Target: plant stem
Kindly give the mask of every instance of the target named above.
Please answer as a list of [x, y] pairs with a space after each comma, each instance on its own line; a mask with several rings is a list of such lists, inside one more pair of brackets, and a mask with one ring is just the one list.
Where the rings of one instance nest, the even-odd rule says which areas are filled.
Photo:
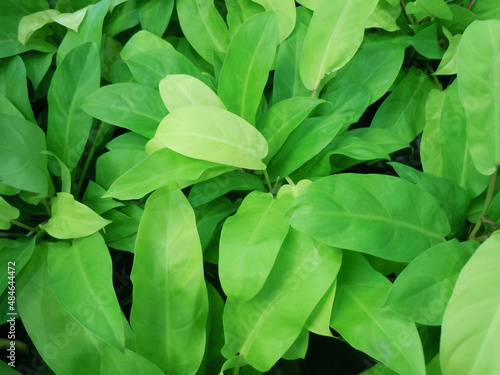
[[412, 16], [407, 13], [406, 9], [406, 5], [403, 0], [400, 0], [401, 6], [407, 18], [409, 23], [412, 25], [416, 25], [416, 23]]
[[99, 139], [101, 138], [101, 134], [103, 130], [103, 122], [100, 122], [95, 138], [86, 160], [77, 186], [74, 192], [74, 196], [77, 197], [79, 194], [83, 185], [87, 172], [96, 149], [99, 143]]
[[24, 229], [34, 232], [38, 232], [39, 230], [38, 228], [29, 226], [25, 224], [14, 219], [10, 220], [10, 221], [12, 225], [13, 224]]
[[491, 202], [493, 198], [496, 179], [498, 172], [498, 164], [495, 169], [495, 172], [491, 175], [489, 184], [485, 200], [481, 214], [479, 218], [469, 236], [469, 240], [476, 240], [476, 235], [481, 227], [483, 223], [483, 219], [487, 213], [489, 209]]
[[47, 198], [42, 198], [40, 202], [42, 203], [46, 210], [49, 216], [51, 216], [51, 209], [49, 204]]
[[286, 178], [285, 176], [285, 179], [290, 185], [294, 187], [296, 186], [292, 179], [291, 178], [287, 176]]
[[233, 374], [234, 375], [238, 375], [240, 370], [240, 367], [236, 367], [235, 369], [234, 367]]
[[431, 76], [435, 84], [440, 91], [443, 91], [443, 88], [441, 84], [437, 78], [435, 74], [434, 76], [435, 71], [434, 70], [428, 61], [426, 61], [425, 64], [428, 70], [431, 74]]
[[264, 175], [268, 189], [272, 194], [273, 192], [272, 184], [271, 184], [269, 176], [267, 172], [267, 169], [264, 170]]
[[315, 88], [312, 93], [311, 97], [314, 98], [316, 97], [319, 86]]

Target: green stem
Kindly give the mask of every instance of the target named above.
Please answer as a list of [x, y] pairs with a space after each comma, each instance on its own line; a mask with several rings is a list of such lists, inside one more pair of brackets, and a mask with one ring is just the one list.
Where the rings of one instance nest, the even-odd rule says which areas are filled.
[[266, 169], [264, 171], [264, 175], [268, 189], [272, 194], [273, 192], [272, 184], [271, 184], [269, 176]]
[[311, 97], [314, 98], [316, 97], [319, 86], [318, 84], [318, 87], [315, 88], [312, 93]]
[[238, 375], [240, 370], [240, 367], [236, 367], [235, 369], [234, 367], [233, 374], [234, 375]]
[[51, 208], [48, 202], [47, 198], [42, 198], [44, 199], [40, 199], [42, 200], [40, 201], [45, 208], [49, 216], [51, 216]]
[[102, 134], [101, 134], [104, 128], [103, 126], [103, 122], [100, 122], [95, 138], [90, 151], [85, 162], [79, 181], [74, 193], [74, 195], [76, 198], [79, 194], [83, 185], [88, 169], [92, 160], [97, 147], [99, 145]]
[[436, 75], [434, 75], [435, 72], [429, 62], [425, 62], [426, 66], [428, 70], [431, 74], [431, 76], [438, 89], [441, 91], [443, 91], [443, 88], [441, 84], [437, 78]]
[[285, 179], [290, 185], [294, 187], [296, 186], [292, 179], [291, 178], [287, 176], [286, 178], [285, 176]]
[[416, 23], [412, 16], [407, 13], [406, 9], [406, 5], [404, 1], [402, 0], [400, 0], [401, 6], [407, 18], [409, 23], [412, 25], [416, 25]]
[[14, 219], [10, 220], [10, 221], [12, 225], [13, 224], [24, 229], [34, 232], [38, 232], [39, 230], [38, 228], [29, 226], [25, 224]]
[[491, 202], [493, 198], [496, 180], [498, 172], [498, 164], [495, 169], [495, 172], [491, 175], [489, 184], [485, 200], [481, 214], [479, 218], [469, 236], [470, 241], [476, 239], [476, 235], [481, 227], [483, 223], [483, 219], [486, 215], [489, 209]]

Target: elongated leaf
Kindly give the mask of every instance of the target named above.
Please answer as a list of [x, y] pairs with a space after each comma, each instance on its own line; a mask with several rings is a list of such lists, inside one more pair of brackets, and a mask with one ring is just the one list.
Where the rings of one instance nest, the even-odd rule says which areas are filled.
[[441, 325], [445, 308], [452, 294], [453, 288], [460, 272], [479, 244], [471, 241], [460, 243], [455, 239], [434, 246], [417, 257], [407, 266], [397, 278], [388, 294], [385, 307], [400, 314], [405, 317], [420, 324], [431, 325]]
[[439, 75], [452, 75], [457, 73], [456, 64], [456, 56], [459, 43], [461, 39], [461, 34], [453, 35], [443, 26], [443, 32], [449, 41], [449, 45], [446, 51], [443, 56], [442, 60], [439, 65], [434, 74]]
[[339, 273], [337, 290], [331, 318], [331, 326], [342, 335], [345, 340], [355, 348], [380, 361], [398, 373], [408, 375], [425, 375], [425, 364], [421, 341], [414, 323], [410, 322], [394, 312], [381, 309], [391, 284], [384, 276], [372, 269], [368, 263], [361, 255], [345, 251], [342, 266]]
[[183, 193], [177, 188], [163, 188], [152, 194], [148, 199], [138, 232], [134, 262], [131, 274], [133, 285], [133, 301], [131, 313], [131, 325], [135, 332], [137, 353], [150, 360], [167, 373], [191, 375], [195, 374], [202, 361], [205, 347], [208, 301], [203, 272], [202, 252], [196, 228], [194, 213]]
[[248, 0], [225, 0], [227, 11], [227, 23], [229, 27], [230, 39], [232, 39], [243, 23], [250, 18], [255, 15], [264, 12], [265, 10], [262, 6], [258, 4]]
[[63, 242], [55, 243], [46, 242], [37, 246], [33, 256], [23, 272], [23, 276], [17, 279], [17, 304], [23, 324], [33, 341], [38, 352], [54, 373], [82, 375], [92, 373], [99, 374], [102, 346], [106, 344], [85, 328], [67, 311], [62, 306], [50, 286], [47, 262], [47, 251], [54, 249], [63, 251], [68, 249], [68, 244]]
[[193, 105], [209, 105], [225, 109], [224, 105], [217, 95], [203, 82], [189, 75], [180, 74], [178, 75], [170, 75], [161, 81], [159, 87], [161, 97], [166, 108], [171, 112], [184, 106]]
[[132, 28], [140, 23], [139, 8], [140, 0], [128, 0], [114, 5], [116, 6], [110, 16], [105, 25], [104, 34], [108, 35], [109, 37], [113, 37], [121, 32]]
[[113, 197], [119, 199], [137, 199], [141, 198], [150, 192], [156, 189], [171, 183], [197, 180], [206, 170], [219, 168], [221, 174], [231, 168], [222, 166], [218, 164], [202, 160], [193, 159], [177, 153], [169, 149], [165, 148], [155, 152], [126, 172], [113, 182], [106, 193], [104, 197]]
[[377, 0], [351, 0], [343, 2], [332, 2], [328, 0], [318, 0], [304, 43], [300, 65], [300, 75], [306, 87], [311, 90], [318, 88], [321, 80], [327, 73], [335, 72], [344, 66], [355, 54], [362, 42], [366, 23], [369, 15], [373, 12], [377, 4]]
[[19, 218], [20, 212], [17, 208], [12, 206], [0, 196], [0, 230], [6, 230], [10, 229], [11, 225], [11, 220]]
[[48, 264], [50, 284], [53, 291], [61, 305], [84, 327], [117, 349], [123, 350], [125, 345], [121, 311], [118, 301], [113, 288], [112, 263], [108, 249], [101, 235], [97, 233], [90, 237], [74, 240], [70, 248], [60, 248], [54, 247], [49, 249], [47, 260]]
[[212, 64], [214, 59], [213, 54], [216, 51], [225, 53], [229, 42], [229, 38], [227, 26], [211, 0], [176, 0], [176, 7], [180, 25], [184, 34], [193, 48], [206, 60]]
[[101, 87], [84, 98], [82, 105], [82, 109], [90, 115], [102, 121], [131, 130], [149, 138], [153, 137], [160, 122], [168, 113], [160, 98], [157, 91], [145, 86], [133, 83], [121, 83]]
[[41, 54], [35, 53], [25, 53], [22, 57], [26, 67], [26, 75], [30, 80], [33, 86], [34, 90], [37, 90], [42, 80], [47, 73], [51, 65], [54, 53], [45, 53]]
[[[323, 178], [312, 183], [301, 196], [295, 200], [290, 221], [292, 227], [328, 245], [367, 253], [389, 260], [408, 262], [433, 245], [444, 241], [444, 237], [450, 230], [447, 217], [432, 196], [406, 181], [386, 175], [371, 175], [341, 174]], [[400, 199], [394, 200], [395, 194]]]
[[42, 130], [34, 124], [18, 117], [14, 117], [4, 114], [0, 114], [0, 149], [0, 179], [2, 183], [20, 189], [40, 194], [40, 196], [47, 196], [49, 187], [50, 179], [47, 168], [47, 156], [42, 153], [45, 149], [45, 138]]
[[381, 28], [387, 31], [395, 31], [400, 29], [396, 22], [401, 13], [401, 7], [399, 3], [392, 4], [385, 0], [380, 0], [374, 10], [370, 15], [367, 21], [366, 28], [372, 28], [374, 27]]
[[63, 193], [59, 192], [57, 196], [51, 199], [52, 209], [52, 216], [46, 224], [40, 225], [41, 228], [47, 231], [53, 237], [61, 239], [67, 239], [85, 237], [91, 235], [110, 223], [109, 221], [104, 219], [89, 208], [74, 199], [72, 195], [68, 193]]
[[280, 43], [288, 37], [293, 30], [295, 25], [296, 15], [296, 8], [295, 1], [291, 0], [251, 0], [259, 4], [268, 12], [277, 12], [278, 16], [279, 38], [278, 42]]
[[500, 163], [500, 93], [498, 89], [500, 85], [500, 67], [498, 63], [498, 49], [500, 45], [500, 20], [491, 20], [487, 21], [478, 21], [471, 24], [463, 35], [457, 53], [457, 67], [459, 95], [464, 108], [467, 120], [467, 133], [468, 143], [473, 162], [479, 172], [486, 175], [491, 175], [495, 170], [495, 166]]
[[[333, 282], [341, 260], [341, 250], [321, 245], [317, 246], [311, 239], [291, 229], [281, 248], [272, 271], [262, 289], [252, 300], [238, 304], [228, 298], [224, 312], [224, 326], [226, 343], [221, 353], [228, 359], [226, 366], [236, 361], [242, 361], [263, 372], [268, 371], [275, 363], [291, 346], [301, 333], [304, 325], [315, 306]], [[300, 310], [294, 307], [300, 305]]]
[[243, 201], [236, 214], [225, 221], [221, 234], [219, 253], [219, 276], [224, 293], [235, 302], [244, 302], [254, 297], [262, 288], [271, 271], [279, 251], [289, 229], [289, 225], [287, 221], [287, 210], [294, 199], [289, 195], [285, 195], [279, 199], [274, 199], [271, 193], [251, 192]]
[[131, 350], [127, 349], [122, 353], [119, 351], [109, 347], [107, 347], [102, 358], [100, 373], [102, 375], [161, 375], [165, 373], [158, 367], [140, 355]]
[[156, 148], [167, 147], [176, 152], [189, 157], [242, 168], [255, 169], [265, 169], [262, 159], [267, 155], [267, 144], [264, 138], [256, 129], [243, 119], [223, 109], [215, 107], [198, 105], [199, 106], [185, 106], [168, 115], [161, 123], [152, 142]]
[[145, 30], [140, 30], [131, 37], [120, 52], [120, 55], [123, 60], [127, 60], [143, 52], [149, 51], [157, 49], [174, 49], [170, 43], [163, 39]]
[[70, 52], [65, 60], [61, 63], [53, 76], [47, 98], [49, 106], [47, 136], [47, 148], [58, 156], [70, 170], [74, 169], [83, 152], [92, 124], [92, 117], [84, 112], [81, 107], [84, 98], [99, 87], [100, 81], [100, 62], [98, 50], [95, 44], [88, 43], [76, 48]]
[[252, 17], [245, 22], [231, 41], [220, 75], [218, 92], [219, 96], [229, 110], [254, 125], [256, 113], [269, 75], [270, 69], [275, 57], [278, 35], [278, 22], [276, 13], [265, 12]]
[[440, 132], [441, 115], [446, 95], [444, 92], [437, 89], [432, 89], [429, 94], [426, 105], [426, 123], [422, 135], [420, 149], [420, 154], [423, 171], [439, 177], [442, 176], [443, 170], [443, 165]]
[[[337, 280], [335, 279], [330, 287], [323, 296], [314, 309], [308, 319], [305, 326], [306, 326], [307, 330], [316, 334], [325, 336], [332, 337], [330, 329], [330, 324], [332, 309], [336, 292]], [[339, 263], [339, 269], [340, 267], [340, 261]]]
[[174, 6], [174, 0], [152, 0], [142, 4], [139, 10], [139, 17], [142, 28], [160, 37], [163, 35], [169, 23]]
[[[5, 239], [1, 238], [0, 241], [0, 262], [8, 268], [8, 262], [15, 262], [14, 267], [17, 274], [19, 274], [30, 258], [33, 252], [35, 245], [35, 238], [29, 239], [20, 238], [16, 240]], [[2, 294], [8, 284], [8, 272], [3, 272], [0, 276], [0, 294]], [[6, 307], [5, 311], [8, 311]]]
[[423, 71], [415, 69], [411, 69], [407, 75], [377, 110], [370, 127], [384, 128], [403, 136], [406, 141], [411, 142], [416, 136], [422, 132], [425, 126], [425, 106], [429, 92], [435, 87], [427, 75]]
[[433, 16], [449, 20], [451, 20], [453, 16], [451, 11], [449, 7], [444, 0], [417, 0], [407, 4], [406, 12], [409, 14], [421, 13], [425, 16]]
[[480, 19], [488, 20], [489, 19], [498, 19], [500, 16], [500, 4], [496, 2], [492, 1], [484, 1], [480, 2], [473, 3], [472, 11], [480, 17]]
[[497, 231], [486, 241], [480, 246], [460, 273], [448, 305], [444, 314], [440, 350], [441, 367], [443, 375], [450, 375], [459, 373], [476, 374], [494, 374], [500, 371], [500, 364], [496, 359], [498, 355], [498, 349], [496, 333], [500, 331], [500, 323], [498, 317], [500, 313], [500, 294], [498, 286], [500, 282], [500, 275], [498, 271], [500, 264], [500, 232]]
[[109, 189], [112, 183], [129, 170], [133, 168], [146, 159], [148, 156], [144, 149], [129, 148], [125, 149], [120, 149], [102, 154], [97, 160], [96, 165], [96, 182], [105, 189]]
[[106, 212], [114, 208], [123, 206], [123, 204], [114, 200], [111, 198], [102, 198], [106, 191], [101, 186], [94, 182], [90, 179], [81, 202], [90, 208], [99, 215], [101, 215]]

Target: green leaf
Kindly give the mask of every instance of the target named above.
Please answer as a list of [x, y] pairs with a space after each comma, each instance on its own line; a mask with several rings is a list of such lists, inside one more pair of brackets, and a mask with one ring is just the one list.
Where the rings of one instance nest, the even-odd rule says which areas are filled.
[[73, 49], [58, 67], [52, 79], [47, 97], [49, 108], [47, 134], [47, 148], [56, 154], [70, 170], [74, 169], [84, 150], [92, 124], [92, 117], [85, 113], [81, 108], [82, 103], [84, 98], [99, 87], [100, 81], [100, 60], [97, 46], [91, 42]]
[[12, 206], [0, 196], [0, 230], [9, 230], [11, 226], [11, 220], [19, 218], [20, 212], [17, 208]]
[[420, 147], [420, 154], [423, 171], [438, 176], [442, 176], [443, 172], [442, 150], [441, 147], [440, 130], [441, 116], [444, 103], [446, 97], [446, 93], [437, 89], [432, 89], [429, 94], [426, 105], [426, 123], [422, 135]]
[[473, 6], [472, 10], [479, 18], [484, 20], [493, 19], [500, 19], [500, 4], [494, 1], [476, 1]]
[[49, 249], [47, 259], [50, 285], [59, 302], [81, 325], [112, 346], [122, 351], [125, 345], [121, 311], [113, 286], [112, 261], [107, 247], [101, 235], [97, 233], [89, 237], [74, 240], [71, 247], [53, 247]]
[[155, 149], [166, 147], [185, 156], [237, 167], [251, 169], [265, 169], [262, 159], [268, 154], [267, 144], [263, 136], [251, 125], [243, 119], [221, 108], [203, 105], [185, 106], [178, 109], [164, 118], [159, 127], [153, 140], [148, 143], [147, 150], [149, 145]]
[[54, 53], [34, 53], [30, 52], [23, 54], [22, 58], [26, 67], [26, 75], [30, 80], [32, 84], [35, 91], [37, 90], [42, 80], [46, 75], [52, 63]]
[[444, 19], [451, 20], [453, 17], [452, 13], [448, 5], [444, 0], [417, 0], [414, 2], [408, 3], [406, 6], [406, 10], [407, 14], [411, 14], [422, 13], [424, 18], [425, 16], [436, 17]]
[[176, 0], [176, 8], [180, 25], [183, 33], [193, 48], [207, 61], [213, 65], [215, 51], [225, 53], [229, 43], [229, 36], [227, 26], [211, 0]]
[[345, 340], [356, 349], [360, 350], [383, 363], [399, 374], [412, 375], [425, 375], [425, 364], [421, 341], [414, 323], [410, 322], [394, 312], [381, 309], [386, 296], [391, 284], [384, 276], [372, 269], [366, 260], [359, 254], [345, 251], [341, 268], [338, 277], [338, 286], [332, 313], [331, 326], [342, 335]]
[[[32, 239], [20, 238], [16, 240], [4, 239], [0, 239], [0, 264], [7, 268], [9, 266], [9, 262], [13, 262], [13, 268], [15, 268], [16, 273], [19, 274], [29, 260], [33, 252], [35, 245], [35, 237], [30, 238]], [[8, 272], [3, 272], [0, 276], [0, 294], [2, 294], [8, 285]], [[6, 306], [5, 311], [8, 311]]]
[[287, 220], [287, 211], [294, 198], [289, 195], [285, 195], [279, 199], [274, 199], [272, 194], [255, 191], [245, 197], [236, 214], [226, 220], [222, 229], [219, 250], [219, 275], [221, 284], [225, 294], [235, 302], [245, 302], [254, 297], [262, 288], [271, 271], [283, 242], [288, 233], [289, 227]]
[[193, 207], [196, 207], [209, 202], [231, 191], [258, 191], [265, 192], [266, 188], [261, 178], [255, 175], [235, 171], [222, 174], [221, 175], [208, 180], [196, 184], [191, 188], [188, 199]]
[[459, 373], [476, 374], [494, 374], [500, 372], [500, 363], [496, 360], [498, 353], [497, 337], [495, 333], [500, 331], [500, 323], [498, 317], [500, 313], [500, 295], [499, 291], [500, 277], [498, 270], [500, 266], [500, 232], [497, 231], [479, 247], [461, 271], [444, 315], [441, 338], [440, 353], [441, 368], [443, 375], [450, 375]]
[[366, 23], [369, 16], [375, 8], [378, 1], [374, 0], [353, 0], [346, 2], [332, 2], [328, 0], [319, 0], [305, 38], [300, 65], [300, 75], [306, 87], [311, 90], [317, 89], [321, 80], [325, 75], [341, 69], [355, 54], [362, 42]]
[[134, 262], [131, 274], [133, 285], [133, 301], [131, 313], [131, 325], [135, 333], [137, 353], [150, 360], [167, 373], [190, 375], [195, 374], [202, 361], [205, 348], [208, 301], [203, 272], [202, 252], [197, 232], [194, 213], [183, 193], [177, 188], [166, 187], [155, 192], [148, 199], [138, 232]]
[[[293, 204], [291, 217], [289, 221], [294, 228], [328, 245], [336, 247], [368, 253], [389, 260], [408, 262], [433, 245], [444, 241], [444, 237], [450, 230], [447, 217], [432, 196], [406, 181], [388, 175], [376, 175], [340, 174], [323, 178], [313, 182]], [[398, 199], [393, 198], [397, 195]]]
[[379, 362], [373, 366], [369, 369], [358, 375], [397, 375], [399, 374], [393, 371], [388, 367], [386, 366], [381, 362]]
[[177, 182], [182, 183], [186, 181], [191, 181], [191, 184], [203, 174], [206, 170], [220, 170], [221, 174], [232, 168], [230, 168], [214, 163], [208, 161], [193, 159], [177, 153], [167, 148], [163, 148], [155, 152], [142, 161], [126, 171], [117, 178], [110, 186], [104, 197], [113, 197], [119, 199], [139, 199], [155, 189]]
[[65, 193], [57, 193], [57, 196], [51, 199], [52, 215], [48, 222], [39, 226], [52, 236], [59, 239], [68, 239], [88, 236], [98, 231], [111, 222], [104, 219], [89, 208], [81, 203], [75, 200], [71, 194]]
[[399, 17], [401, 13], [401, 7], [399, 3], [393, 4], [385, 0], [380, 0], [374, 10], [370, 15], [367, 21], [366, 28], [381, 28], [385, 30], [390, 32], [395, 31], [400, 29], [396, 22]]
[[278, 42], [279, 44], [288, 37], [293, 30], [295, 25], [296, 17], [296, 6], [294, 0], [252, 0], [252, 1], [261, 5], [268, 12], [277, 12], [278, 16], [279, 37]]
[[[36, 123], [30, 103], [28, 95], [28, 91], [26, 77], [26, 68], [22, 59], [18, 56], [4, 60], [0, 62], [0, 93], [4, 95], [15, 107], [23, 115], [26, 120]], [[6, 112], [3, 109], [2, 112]]]
[[458, 48], [459, 43], [461, 39], [461, 34], [453, 35], [443, 26], [443, 32], [447, 38], [449, 42], [448, 48], [444, 54], [442, 59], [439, 65], [434, 74], [437, 75], [453, 75], [457, 73], [456, 62], [456, 56]]
[[439, 43], [437, 32], [437, 24], [432, 22], [429, 26], [421, 27], [416, 27], [416, 33], [414, 37], [410, 40], [410, 44], [415, 48], [415, 50], [423, 56], [429, 59], [442, 59], [444, 52], [442, 48]]
[[425, 325], [441, 325], [445, 309], [452, 294], [453, 288], [460, 272], [478, 246], [477, 242], [459, 242], [455, 239], [435, 245], [414, 259], [402, 272], [397, 278], [388, 294], [384, 307], [400, 314], [410, 320]]
[[88, 184], [82, 199], [82, 203], [91, 209], [99, 215], [101, 215], [106, 212], [114, 208], [121, 207], [123, 206], [123, 204], [114, 200], [111, 198], [101, 198], [107, 192], [101, 186], [94, 182], [95, 181], [90, 180]]
[[288, 137], [293, 131], [309, 114], [315, 107], [324, 102], [315, 98], [305, 97], [297, 97], [284, 100], [274, 105], [269, 109], [261, 120], [257, 124], [257, 128], [267, 140], [269, 150], [264, 162], [268, 162], [278, 151], [283, 145]]
[[264, 12], [265, 10], [262, 6], [249, 0], [225, 0], [227, 11], [227, 23], [229, 27], [230, 39], [232, 39], [243, 23], [250, 18], [255, 15]]
[[123, 48], [120, 53], [121, 58], [125, 61], [141, 53], [157, 49], [174, 49], [170, 43], [163, 39], [145, 30], [140, 30], [131, 37], [128, 41]]
[[442, 111], [440, 127], [440, 137], [442, 154], [443, 172], [443, 176], [454, 181], [468, 191], [471, 197], [475, 197], [485, 190], [488, 184], [489, 177], [479, 173], [474, 165], [470, 154], [468, 142], [467, 131], [466, 116], [459, 98], [457, 81], [456, 81], [446, 89], [446, 96]]
[[[405, 45], [402, 43], [397, 43], [393, 41], [387, 41], [370, 45], [358, 52], [338, 73], [326, 86], [326, 90], [322, 98], [329, 101], [334, 92], [346, 86], [353, 84], [363, 84], [370, 90], [371, 98], [370, 105], [381, 98], [389, 89], [394, 82], [401, 68], [404, 57]], [[370, 65], [370, 69], [365, 68]]]
[[276, 13], [265, 12], [252, 17], [243, 24], [232, 40], [220, 73], [218, 92], [220, 98], [229, 110], [252, 124], [255, 122], [255, 117], [275, 56], [278, 36], [278, 17]]
[[158, 91], [142, 85], [134, 83], [120, 83], [101, 87], [84, 98], [81, 107], [86, 113], [102, 121], [131, 130], [148, 138], [153, 137], [160, 122], [168, 113], [160, 98]]
[[11, 116], [4, 114], [0, 114], [0, 138], [2, 142], [0, 145], [0, 176], [0, 181], [5, 184], [23, 190], [38, 193], [42, 196], [47, 196], [49, 187], [50, 179], [47, 169], [47, 157], [41, 152], [45, 151], [45, 136], [42, 130], [34, 124], [21, 118]]
[[[336, 292], [337, 280], [335, 279], [330, 287], [323, 296], [314, 309], [308, 319], [305, 326], [309, 331], [314, 333], [318, 335], [321, 335], [329, 337], [333, 337], [330, 330], [330, 325], [332, 309]], [[340, 269], [341, 262], [339, 262], [339, 267]]]
[[144, 151], [147, 143], [149, 139], [136, 133], [132, 132], [129, 132], [119, 135], [111, 140], [110, 142], [106, 144], [106, 148], [111, 151], [122, 150], [131, 150]]
[[[87, 43], [95, 43], [98, 47], [99, 50], [101, 46], [103, 21], [108, 11], [110, 0], [101, 0], [96, 4], [89, 8], [77, 32], [73, 30], [69, 30], [58, 48], [56, 58], [57, 64], [59, 67], [64, 59], [71, 50]], [[94, 68], [94, 72], [98, 72], [100, 70]]]
[[103, 214], [103, 217], [113, 222], [106, 227], [104, 238], [108, 246], [117, 250], [128, 251], [133, 253], [135, 249], [136, 236], [138, 231], [139, 224], [144, 210], [143, 207], [128, 202], [125, 206], [118, 209], [111, 210]]
[[102, 347], [105, 343], [84, 327], [67, 311], [63, 307], [52, 290], [49, 280], [47, 261], [47, 251], [55, 249], [62, 251], [69, 249], [67, 243], [61, 242], [53, 243], [45, 242], [37, 246], [33, 256], [23, 272], [22, 276], [17, 279], [17, 306], [24, 326], [40, 355], [54, 373], [82, 375], [91, 373], [99, 374]]
[[468, 143], [473, 162], [478, 171], [485, 175], [492, 175], [500, 161], [500, 94], [498, 90], [500, 83], [500, 66], [497, 62], [497, 53], [500, 43], [500, 20], [491, 20], [487, 21], [474, 21], [463, 34], [457, 53], [457, 67], [459, 95], [464, 108], [467, 120], [467, 131]]
[[139, 8], [140, 0], [128, 0], [123, 2], [114, 8], [107, 22], [104, 30], [104, 34], [108, 35], [109, 37], [113, 37], [121, 32], [132, 28], [140, 23]]
[[152, 0], [141, 4], [139, 11], [139, 17], [142, 28], [160, 37], [163, 35], [169, 23], [174, 7], [174, 0]]
[[160, 82], [159, 88], [161, 97], [166, 108], [171, 112], [184, 106], [193, 105], [207, 105], [225, 109], [224, 105], [217, 95], [203, 82], [191, 76], [182, 74], [176, 75], [169, 75]]
[[371, 127], [387, 129], [403, 137], [407, 142], [411, 142], [416, 136], [422, 132], [425, 126], [425, 106], [429, 92], [435, 87], [427, 74], [420, 70], [412, 68], [396, 88], [382, 104], [377, 111], [371, 123]]
[[303, 327], [314, 308], [334, 280], [341, 258], [341, 250], [321, 245], [317, 245], [308, 237], [291, 229], [282, 247], [272, 270], [261, 291], [251, 300], [238, 304], [231, 299], [227, 300], [224, 312], [224, 328], [226, 340], [222, 353], [228, 360], [225, 367], [235, 361], [246, 362], [256, 369], [263, 372], [268, 371], [289, 348], [303, 331]]
[[309, 339], [309, 331], [304, 328], [296, 340], [292, 345], [282, 357], [283, 359], [290, 360], [305, 359], [308, 347]]
[[43, 151], [44, 154], [51, 156], [57, 161], [59, 168], [61, 183], [61, 189], [60, 191], [64, 193], [71, 193], [71, 182], [72, 184], [71, 176], [70, 172], [66, 165], [53, 153], [49, 151]]
[[96, 161], [96, 182], [104, 188], [107, 189], [121, 176], [128, 171], [138, 165], [147, 158], [147, 154], [143, 148], [142, 150], [134, 148], [128, 149], [120, 149], [102, 154]]
[[117, 350], [113, 350], [111, 347], [106, 347], [106, 351], [103, 353], [100, 371], [99, 375], [164, 375], [164, 372], [160, 370], [157, 366], [140, 355], [129, 349], [125, 349], [123, 353]]

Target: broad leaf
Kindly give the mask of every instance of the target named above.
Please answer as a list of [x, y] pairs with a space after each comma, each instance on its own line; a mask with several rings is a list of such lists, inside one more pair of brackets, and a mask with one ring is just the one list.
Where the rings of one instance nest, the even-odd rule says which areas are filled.
[[408, 3], [406, 7], [406, 12], [409, 14], [413, 14], [417, 13], [422, 14], [425, 16], [433, 16], [445, 19], [451, 20], [453, 16], [451, 11], [449, 7], [444, 0], [416, 0], [416, 1]]
[[279, 36], [278, 42], [280, 43], [288, 37], [293, 30], [295, 25], [296, 15], [296, 6], [295, 1], [291, 0], [251, 0], [259, 4], [268, 12], [277, 12], [278, 16]]
[[194, 213], [183, 193], [177, 188], [166, 187], [155, 192], [148, 199], [138, 232], [134, 262], [131, 274], [133, 285], [133, 301], [131, 313], [131, 325], [135, 333], [137, 353], [150, 360], [167, 373], [194, 375], [201, 363], [205, 348], [208, 301], [203, 272], [202, 252], [196, 228]]
[[437, 89], [432, 89], [429, 94], [426, 105], [426, 121], [421, 140], [420, 149], [420, 154], [423, 171], [439, 177], [443, 175], [443, 165], [440, 132], [441, 115], [444, 103], [446, 97], [446, 93]]
[[[33, 252], [35, 245], [35, 238], [28, 239], [20, 238], [16, 240], [6, 239], [1, 238], [0, 241], [0, 262], [6, 267], [10, 266], [8, 262], [14, 262], [13, 268], [15, 268], [16, 274], [19, 274], [30, 258]], [[8, 285], [8, 272], [3, 272], [0, 277], [0, 295], [5, 290]], [[5, 311], [8, 311], [6, 306]]]
[[139, 11], [139, 17], [141, 25], [144, 29], [160, 37], [163, 35], [169, 23], [174, 6], [174, 0], [152, 0], [141, 4]]
[[123, 353], [108, 347], [107, 346], [102, 359], [100, 371], [100, 375], [164, 375], [164, 372], [158, 367], [146, 359], [142, 356], [131, 350], [125, 349]]
[[19, 217], [20, 213], [19, 209], [10, 205], [7, 201], [0, 196], [0, 230], [6, 230], [10, 229], [11, 225], [11, 220], [16, 219]]

